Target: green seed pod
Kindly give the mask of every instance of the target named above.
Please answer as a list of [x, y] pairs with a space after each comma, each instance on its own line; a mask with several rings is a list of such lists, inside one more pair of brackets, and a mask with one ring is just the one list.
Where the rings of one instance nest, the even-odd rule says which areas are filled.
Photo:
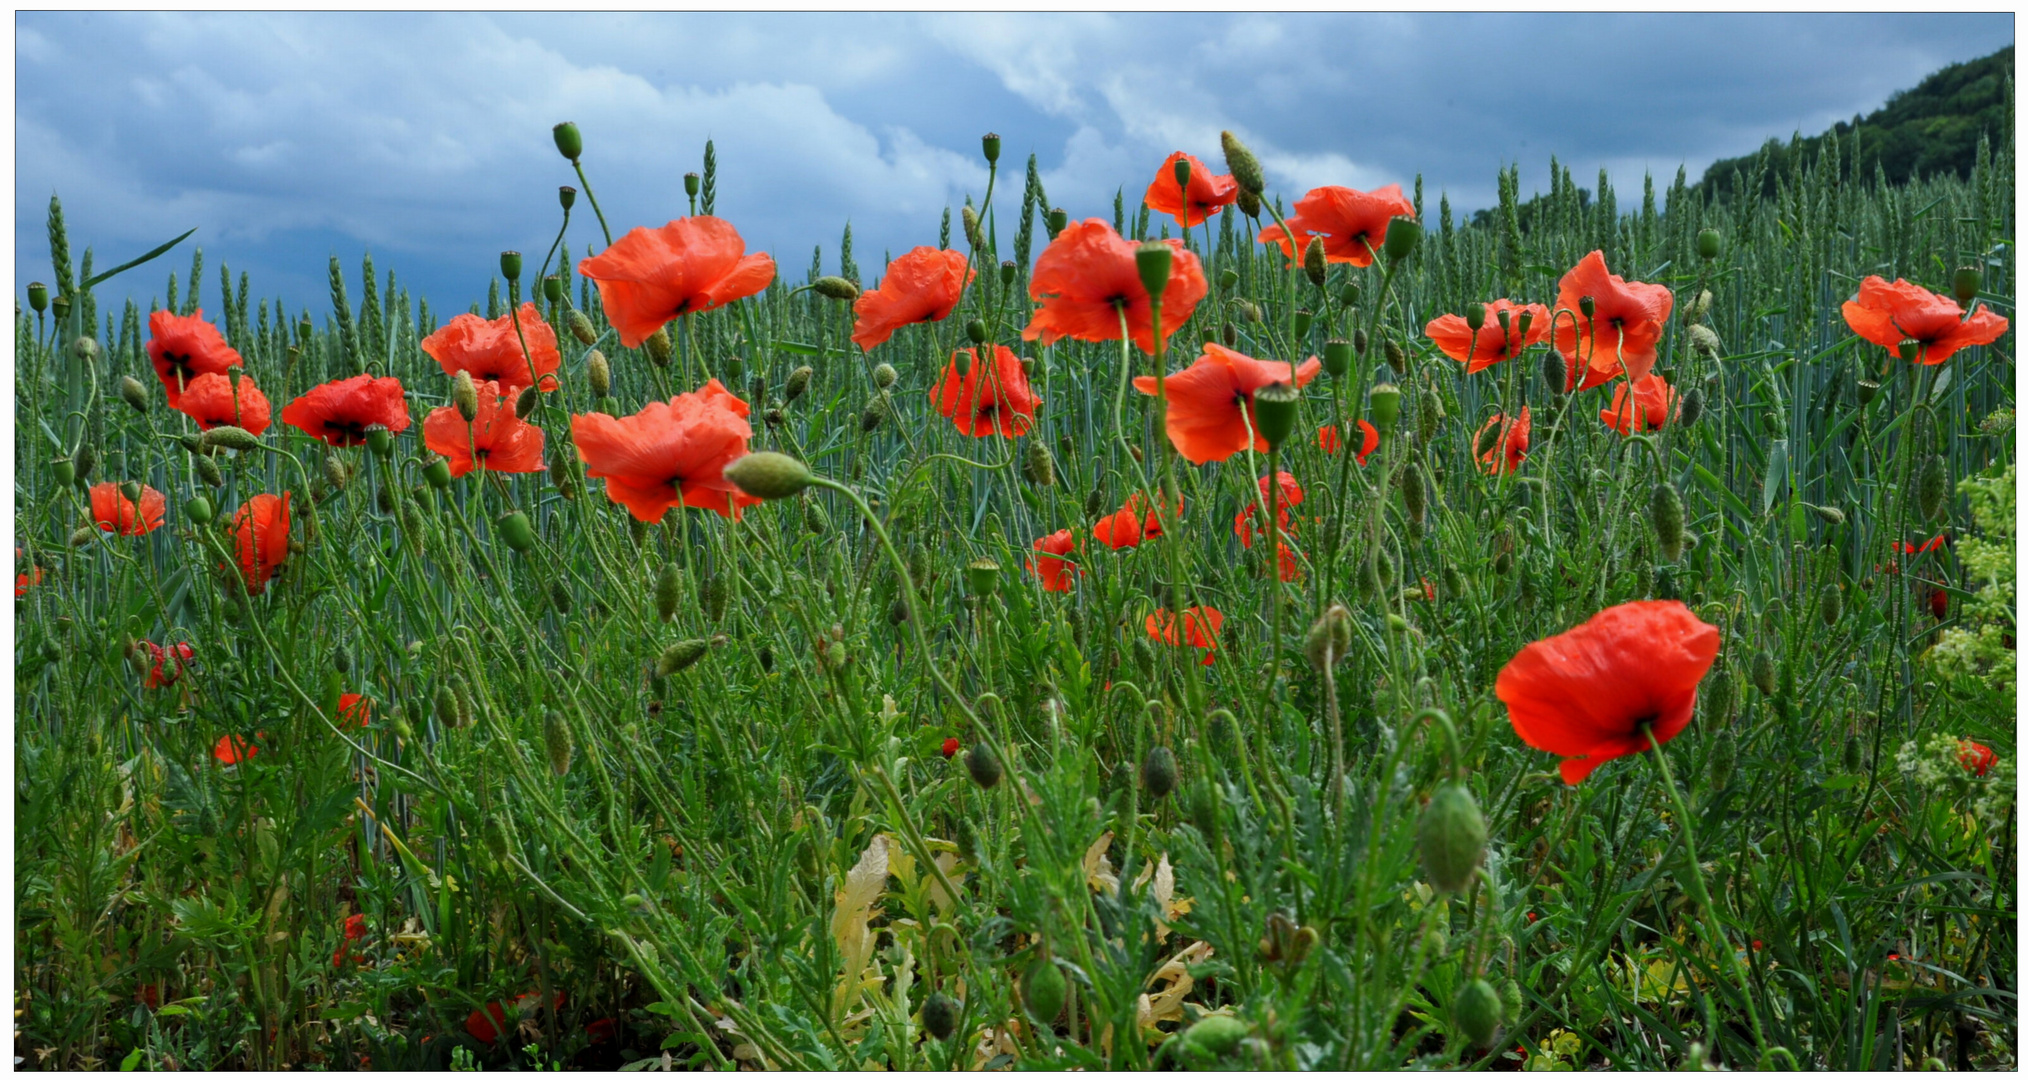
[[1350, 342], [1335, 339], [1326, 342], [1322, 356], [1322, 365], [1325, 371], [1335, 379], [1343, 376], [1350, 367], [1353, 356], [1353, 349]]
[[1176, 757], [1170, 747], [1158, 745], [1152, 748], [1145, 757], [1141, 769], [1142, 784], [1151, 800], [1161, 800], [1176, 788], [1178, 778]]
[[551, 603], [558, 614], [565, 617], [569, 616], [574, 608], [571, 594], [565, 584], [561, 580], [550, 583], [548, 592]]
[[1043, 442], [1031, 439], [1025, 449], [1022, 467], [1024, 478], [1034, 485], [1040, 487], [1052, 486], [1055, 482], [1055, 474], [1054, 461], [1048, 448]]
[[27, 294], [31, 308], [39, 315], [47, 310], [50, 298], [47, 284], [40, 282], [31, 282], [27, 287]]
[[1659, 546], [1666, 561], [1673, 563], [1681, 557], [1684, 543], [1684, 509], [1680, 495], [1673, 483], [1665, 479], [1652, 489], [1650, 504], [1650, 519]]
[[1916, 491], [1918, 509], [1923, 519], [1935, 521], [1943, 514], [1949, 495], [1949, 481], [1943, 459], [1936, 455], [1931, 455], [1924, 462], [1918, 475]]
[[1254, 411], [1257, 435], [1273, 449], [1278, 448], [1286, 442], [1294, 427], [1301, 395], [1293, 385], [1283, 380], [1260, 387], [1254, 394]]
[[1982, 286], [1982, 271], [1977, 265], [1965, 265], [1955, 270], [1952, 279], [1953, 294], [1961, 304], [1970, 304], [1977, 296]]
[[1722, 237], [1718, 230], [1710, 228], [1705, 228], [1698, 233], [1696, 239], [1696, 250], [1699, 257], [1707, 261], [1716, 259], [1722, 253]]
[[1768, 650], [1760, 649], [1754, 655], [1751, 661], [1749, 675], [1750, 681], [1763, 695], [1773, 696], [1776, 691], [1777, 674], [1774, 660]]
[[1003, 774], [1003, 768], [991, 745], [983, 740], [978, 740], [966, 753], [966, 766], [969, 774], [980, 788], [989, 790], [998, 784]]
[[188, 500], [185, 505], [185, 515], [193, 524], [202, 525], [209, 523], [214, 518], [214, 509], [210, 501], [206, 497], [199, 495]]
[[[814, 476], [804, 463], [787, 455], [770, 451], [760, 451], [738, 458], [722, 470], [724, 477], [749, 495], [768, 500], [777, 500], [797, 495], [814, 481]], [[874, 400], [884, 402], [884, 396]]]
[[224, 479], [221, 469], [212, 458], [205, 456], [199, 456], [192, 459], [196, 473], [201, 481], [212, 488], [222, 486]]
[[1427, 493], [1420, 465], [1412, 462], [1402, 471], [1401, 482], [1404, 504], [1410, 520], [1419, 526], [1424, 523], [1427, 511]]
[[884, 394], [876, 394], [868, 400], [859, 419], [863, 433], [871, 433], [880, 427], [891, 415], [891, 406]]
[[502, 541], [512, 550], [518, 552], [526, 552], [534, 547], [535, 539], [532, 523], [525, 513], [517, 510], [502, 516], [495, 524]]
[[1498, 994], [1484, 978], [1473, 978], [1458, 991], [1453, 1004], [1453, 1021], [1457, 1034], [1473, 1047], [1489, 1047], [1498, 1031], [1503, 1006]]
[[705, 656], [711, 644], [709, 639], [690, 639], [670, 644], [659, 656], [656, 667], [657, 677], [665, 678], [680, 672], [695, 664]]
[[1389, 261], [1398, 263], [1412, 255], [1421, 240], [1422, 227], [1414, 217], [1400, 214], [1389, 221], [1383, 245], [1384, 252]]
[[1369, 412], [1372, 423], [1382, 433], [1391, 432], [1400, 416], [1400, 390], [1392, 383], [1382, 383], [1369, 390]]
[[1022, 977], [1020, 987], [1024, 1010], [1038, 1026], [1046, 1027], [1051, 1026], [1064, 1007], [1067, 994], [1067, 983], [1064, 975], [1049, 956], [1041, 955], [1032, 962]]
[[440, 456], [433, 456], [422, 470], [424, 478], [431, 488], [441, 490], [447, 488], [453, 481], [448, 462]]
[[352, 668], [352, 657], [349, 649], [345, 645], [341, 644], [334, 648], [332, 656], [332, 667], [340, 675], [348, 674]]
[[940, 1041], [949, 1039], [956, 1029], [960, 1015], [960, 1005], [956, 999], [941, 992], [932, 992], [926, 999], [921, 1011], [923, 1027], [934, 1038]]
[[571, 730], [557, 711], [552, 709], [545, 712], [543, 731], [545, 753], [552, 773], [555, 777], [562, 777], [568, 774], [574, 752], [574, 742]]
[[1252, 1029], [1248, 1024], [1236, 1017], [1222, 1014], [1211, 1014], [1202, 1017], [1183, 1033], [1184, 1043], [1198, 1060], [1216, 1060], [1234, 1052]]
[[581, 156], [583, 147], [581, 132], [573, 122], [563, 122], [554, 126], [552, 130], [553, 140], [560, 154], [575, 164]]
[[1499, 990], [1501, 1013], [1504, 1023], [1511, 1025], [1521, 1020], [1525, 1002], [1521, 986], [1517, 980], [1509, 979], [1504, 981]]
[[1211, 847], [1216, 850], [1220, 826], [1218, 793], [1212, 782], [1207, 778], [1199, 781], [1192, 787], [1189, 800], [1190, 822]]
[[1425, 874], [1430, 885], [1442, 892], [1461, 893], [1467, 888], [1484, 854], [1487, 833], [1483, 816], [1468, 789], [1461, 783], [1450, 781], [1440, 785], [1423, 811], [1419, 831], [1419, 842]]

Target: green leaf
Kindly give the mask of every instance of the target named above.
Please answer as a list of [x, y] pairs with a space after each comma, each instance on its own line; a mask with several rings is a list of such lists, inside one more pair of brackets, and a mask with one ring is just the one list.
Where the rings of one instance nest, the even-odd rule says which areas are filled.
[[1761, 514], [1767, 514], [1780, 494], [1787, 476], [1788, 462], [1788, 440], [1776, 439], [1772, 443], [1763, 480]]
[[82, 284], [81, 289], [88, 289], [124, 271], [146, 263], [162, 255], [198, 231], [194, 228], [185, 233], [159, 246], [143, 255], [104, 272], [95, 275]]
[[119, 1067], [120, 1071], [133, 1071], [140, 1063], [144, 1055], [144, 1048], [136, 1047], [123, 1058]]

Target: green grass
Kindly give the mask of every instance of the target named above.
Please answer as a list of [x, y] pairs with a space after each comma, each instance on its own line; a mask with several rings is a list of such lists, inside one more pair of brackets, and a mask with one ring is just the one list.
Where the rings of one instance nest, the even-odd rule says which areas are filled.
[[[1901, 560], [1891, 542], [1978, 532], [1960, 495], [1937, 522], [1917, 522], [1908, 477], [1932, 453], [1961, 481], [2012, 467], [2013, 337], [1919, 371], [1849, 333], [1838, 309], [1869, 273], [1949, 291], [1953, 267], [1983, 266], [1982, 303], [2013, 316], [2013, 146], [1983, 155], [1971, 175], [1882, 188], [1829, 145], [1777, 179], [1773, 198], [1615, 198], [1604, 179], [1459, 227], [1436, 205], [1415, 255], [1310, 285], [1230, 210], [1191, 234], [1214, 291], [1172, 340], [1171, 371], [1216, 334], [1255, 357], [1305, 356], [1361, 335], [1367, 349], [1345, 378], [1312, 382], [1284, 465], [1302, 481], [1310, 572], [1272, 598], [1265, 543], [1243, 550], [1231, 527], [1266, 463], [1173, 464], [1139, 394], [1113, 424], [1123, 354], [1117, 345], [1025, 346], [1026, 266], [982, 274], [955, 315], [855, 356], [849, 307], [789, 285], [687, 322], [683, 351], [666, 371], [617, 344], [573, 262], [605, 241], [580, 211], [560, 260], [568, 293], [601, 332], [621, 415], [710, 371], [754, 404], [754, 449], [783, 449], [864, 498], [899, 553], [894, 561], [847, 494], [818, 489], [728, 522], [690, 510], [643, 529], [578, 470], [429, 487], [417, 425], [386, 456], [328, 449], [279, 424], [281, 406], [314, 384], [366, 370], [401, 377], [418, 420], [451, 386], [416, 344], [440, 319], [375, 270], [332, 272], [334, 308], [319, 321], [220, 282], [203, 297], [277, 410], [265, 451], [219, 455], [223, 487], [203, 485], [144, 356], [141, 312], [17, 316], [17, 542], [45, 576], [16, 601], [16, 1046], [25, 1067], [306, 1068], [762, 1063], [793, 1068], [1517, 1066], [1683, 1068], [1695, 1061], [1849, 1069], [2014, 1066], [2017, 1043], [2013, 690], [1929, 655], [1982, 585], [1947, 550]], [[1724, 635], [1697, 721], [1663, 750], [1677, 793], [1649, 755], [1613, 761], [1575, 788], [1513, 734], [1492, 683], [1514, 652], [1624, 600], [1677, 595]], [[1627, 441], [1595, 421], [1609, 389], [1565, 398], [1540, 382], [1540, 349], [1467, 379], [1421, 335], [1425, 321], [1498, 296], [1551, 302], [1559, 275], [1595, 248], [1617, 273], [1679, 293], [1657, 370], [1707, 403], [1698, 422]], [[1021, 444], [963, 438], [928, 406], [928, 391], [970, 319], [1035, 361], [1039, 422]], [[198, 493], [228, 513], [253, 493], [294, 491], [296, 552], [268, 593], [245, 602], [215, 570], [221, 525], [196, 526], [181, 509]], [[1421, 803], [1457, 769], [1488, 823], [1484, 872], [1461, 897], [1431, 894], [1416, 849]], [[73, 534], [86, 503], [49, 465], [93, 449], [91, 480], [141, 480], [169, 496], [168, 526], [144, 538]], [[1178, 477], [1187, 510], [1161, 543], [1115, 553], [1090, 541], [1090, 524], [1139, 488], [1142, 467]], [[1402, 427], [1362, 469], [1343, 470], [1308, 435], [1385, 378], [1403, 389]], [[1331, 674], [1347, 771], [1335, 790], [1326, 682], [1302, 649], [1309, 625], [1334, 600], [1351, 607], [1351, 648]], [[1485, 417], [1528, 401], [1535, 446], [1519, 474], [1486, 476], [1469, 456]], [[1145, 616], [1194, 602], [1227, 613], [1216, 664], [1146, 640]], [[1480, 974], [1519, 1002], [1489, 1053], [1452, 1033], [1459, 988]], [[1033, 539], [1069, 527], [1087, 571], [1072, 594], [1045, 594], [1021, 568]], [[986, 204], [985, 267], [1046, 244], [1041, 224], [1016, 221], [1013, 170]], [[1940, 734], [1981, 740], [2004, 762], [1989, 780], [1896, 762]], [[124, 653], [133, 640], [194, 642], [195, 668], [172, 690], [146, 690]], [[1068, 976], [1068, 1007], [1043, 1031], [1023, 1014], [1016, 990], [1040, 957]], [[1651, 489], [1676, 485], [1696, 546], [1667, 564], [1647, 522]], [[560, 1000], [490, 1047], [466, 1032], [474, 1008]], [[1007, 777], [988, 791], [939, 751], [946, 737], [998, 746]], [[557, 310], [567, 413], [591, 411], [584, 353]], [[355, 745], [326, 722], [345, 691], [372, 698], [374, 724]], [[933, 989], [961, 999], [958, 1037], [928, 1039], [920, 1010]], [[1705, 288], [1718, 355], [1689, 348], [1683, 300]], [[1735, 965], [1702, 938], [1687, 839]], [[1175, 795], [1144, 791], [1141, 764], [1160, 745], [1181, 763]], [[1412, 465], [1431, 481], [1426, 522], [1412, 522], [1392, 479]], [[656, 659], [673, 642], [723, 638], [695, 665], [657, 678]], [[512, 553], [492, 524], [510, 506], [535, 519], [536, 548]], [[209, 753], [220, 735], [262, 733], [262, 753], [228, 770]], [[899, 370], [885, 423], [862, 425], [880, 361]], [[52, 204], [55, 293], [78, 293], [63, 226]], [[359, 913], [363, 965], [333, 966], [346, 916]], [[194, 310], [205, 275], [200, 255], [163, 306]], [[1029, 442], [1052, 452], [1056, 484], [1023, 479]], [[103, 323], [101, 359], [79, 365], [65, 343]], [[477, 722], [446, 727], [438, 695], [455, 685]], [[905, 621], [899, 560], [920, 587], [915, 626]], [[668, 566], [680, 599], [665, 623], [654, 594]], [[114, 392], [125, 373], [150, 389], [140, 412]], [[983, 593], [964, 571], [980, 559], [1002, 568]], [[809, 391], [784, 403], [788, 373], [808, 364]], [[549, 450], [570, 460], [566, 424], [549, 422]], [[1694, 252], [1703, 228], [1724, 237], [1715, 261]], [[1770, 694], [1750, 684], [1761, 653], [1775, 672]], [[1930, 615], [1930, 580], [1949, 591], [1947, 618]], [[1153, 992], [1156, 1027], [1136, 1024], [1138, 996]]]

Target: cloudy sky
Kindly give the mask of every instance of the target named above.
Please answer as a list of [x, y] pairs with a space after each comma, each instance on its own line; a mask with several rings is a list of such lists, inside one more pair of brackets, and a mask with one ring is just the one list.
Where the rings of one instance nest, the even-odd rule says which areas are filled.
[[[615, 233], [683, 215], [682, 173], [698, 169], [705, 139], [717, 141], [720, 213], [800, 280], [818, 243], [833, 271], [841, 228], [850, 219], [859, 263], [875, 274], [882, 252], [935, 241], [940, 211], [985, 187], [978, 135], [999, 131], [1018, 209], [1020, 168], [1035, 153], [1051, 200], [1076, 216], [1109, 215], [1114, 191], [1125, 185], [1131, 207], [1168, 151], [1182, 148], [1216, 163], [1221, 127], [1247, 138], [1285, 198], [1326, 182], [1368, 188], [1424, 177], [1431, 208], [1442, 190], [1462, 212], [1493, 201], [1496, 169], [1519, 161], [1526, 191], [1542, 185], [1553, 153], [1590, 186], [1601, 166], [1636, 193], [1644, 170], [1664, 186], [1682, 164], [1694, 180], [1711, 161], [1871, 110], [1936, 68], [2012, 44], [2012, 15], [1391, 15], [277, 14], [22, 13], [16, 15], [16, 282], [49, 278], [44, 219], [51, 191], [63, 196], [74, 250], [93, 245], [103, 268], [196, 225], [206, 256], [205, 307], [216, 309], [218, 263], [253, 272], [255, 293], [323, 311], [327, 259], [335, 253], [354, 271], [364, 250], [444, 311], [482, 299], [500, 249], [544, 252], [557, 228], [556, 186], [576, 180], [550, 143], [550, 125], [569, 118], [584, 130], [586, 170]], [[188, 271], [189, 247], [105, 288], [100, 299], [161, 294], [169, 270]], [[570, 239], [581, 250], [597, 228], [581, 199]]]

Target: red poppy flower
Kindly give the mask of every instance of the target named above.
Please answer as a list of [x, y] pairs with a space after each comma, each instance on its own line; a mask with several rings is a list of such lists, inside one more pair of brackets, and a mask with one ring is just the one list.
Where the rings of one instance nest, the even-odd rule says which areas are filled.
[[187, 642], [176, 643], [167, 648], [143, 640], [141, 644], [145, 646], [153, 662], [151, 670], [144, 682], [144, 689], [155, 689], [170, 686], [180, 679], [187, 664], [194, 656], [194, 647]]
[[1947, 534], [1941, 534], [1917, 546], [1914, 542], [1896, 542], [1891, 545], [1895, 551], [1910, 554], [1926, 553], [1945, 545], [1948, 539]]
[[964, 290], [976, 277], [964, 252], [917, 246], [888, 264], [885, 276], [877, 288], [862, 293], [852, 306], [856, 317], [851, 339], [866, 352], [884, 343], [904, 325], [941, 321], [950, 315], [960, 301]]
[[586, 1024], [585, 1029], [591, 1043], [595, 1045], [617, 1038], [618, 1028], [616, 1021], [612, 1018], [608, 1017], [593, 1020]]
[[[1208, 665], [1214, 662], [1214, 654], [1225, 617], [1216, 608], [1192, 606], [1183, 612], [1183, 631], [1190, 646], [1207, 650], [1201, 663]], [[1175, 617], [1166, 609], [1158, 609], [1146, 618], [1146, 629], [1150, 639], [1171, 645], [1182, 643], [1177, 634]]]
[[941, 754], [947, 760], [953, 758], [960, 748], [960, 741], [954, 737], [946, 737], [941, 746]]
[[1031, 426], [1038, 399], [1031, 391], [1020, 361], [1006, 346], [992, 345], [994, 360], [991, 372], [980, 362], [978, 349], [960, 350], [966, 359], [963, 375], [959, 370], [957, 353], [948, 364], [939, 385], [931, 393], [932, 403], [940, 414], [952, 420], [960, 433], [981, 438], [995, 434], [1008, 439], [1025, 434]]
[[1500, 433], [1494, 443], [1482, 453], [1477, 453], [1478, 459], [1487, 470], [1495, 474], [1515, 471], [1526, 457], [1532, 420], [1529, 407], [1524, 405], [1521, 410], [1518, 421], [1508, 421], [1500, 414], [1494, 414], [1474, 437], [1474, 448], [1486, 445], [1487, 432], [1498, 424]]
[[[32, 565], [29, 573], [17, 572], [15, 595], [19, 599], [29, 588], [41, 582], [43, 573], [40, 567]], [[17, 545], [16, 554], [17, 562], [22, 558], [22, 549]]]
[[1958, 759], [1961, 766], [1965, 771], [1977, 777], [1985, 777], [1993, 766], [1998, 763], [1998, 756], [1990, 747], [1967, 738], [1958, 740]]
[[1863, 279], [1855, 299], [1842, 304], [1843, 315], [1854, 333], [1897, 354], [1903, 340], [1915, 340], [1920, 346], [1916, 362], [1926, 365], [1941, 364], [1960, 348], [1991, 343], [2007, 331], [2010, 321], [1982, 306], [1968, 319], [1953, 298], [1938, 295], [1900, 278], [1890, 284], [1877, 275]]
[[168, 310], [156, 310], [149, 317], [150, 339], [146, 348], [171, 407], [176, 407], [182, 394], [195, 377], [205, 374], [222, 374], [230, 367], [244, 365], [241, 356], [228, 345], [216, 327], [204, 319], [200, 309], [190, 316], [179, 316]]
[[358, 693], [345, 693], [340, 696], [337, 712], [337, 716], [341, 726], [351, 725], [362, 729], [369, 727], [371, 702]]
[[190, 379], [179, 400], [173, 403], [173, 407], [193, 419], [203, 431], [222, 425], [230, 425], [240, 427], [257, 436], [265, 433], [271, 422], [271, 405], [250, 374], [242, 377], [236, 394], [228, 375], [207, 372]]
[[635, 228], [598, 255], [579, 261], [578, 273], [597, 282], [603, 309], [626, 348], [637, 348], [668, 321], [680, 315], [710, 311], [766, 289], [773, 282], [777, 267], [765, 253], [745, 254], [745, 243], [731, 223], [709, 215], [675, 220], [658, 229]]
[[[1360, 449], [1355, 454], [1356, 462], [1361, 466], [1365, 465], [1369, 456], [1379, 447], [1379, 436], [1376, 428], [1368, 421], [1363, 419], [1358, 421], [1362, 436]], [[1335, 454], [1341, 448], [1342, 442], [1338, 428], [1334, 425], [1328, 424], [1320, 428], [1318, 434], [1319, 445], [1326, 454]]]
[[1516, 733], [1527, 745], [1564, 757], [1559, 769], [1567, 784], [1579, 783], [1603, 762], [1649, 748], [1643, 726], [1650, 727], [1658, 744], [1673, 739], [1691, 720], [1698, 684], [1717, 657], [1720, 641], [1719, 629], [1700, 620], [1680, 601], [1633, 601], [1608, 608], [1572, 630], [1523, 647], [1496, 677], [1496, 694], [1507, 707]]
[[671, 507], [685, 506], [710, 510], [737, 519], [743, 507], [763, 501], [740, 491], [722, 475], [726, 465], [746, 454], [752, 430], [746, 419], [750, 407], [713, 378], [701, 390], [679, 394], [668, 402], [652, 402], [635, 414], [621, 419], [597, 413], [572, 416], [572, 431], [577, 450], [591, 477], [607, 479], [607, 495], [642, 522], [658, 522]]
[[349, 915], [344, 921], [342, 928], [342, 939], [332, 958], [332, 967], [340, 967], [348, 957], [351, 943], [363, 939], [366, 934], [366, 920], [363, 914]]
[[1033, 549], [1044, 554], [1028, 559], [1027, 568], [1038, 576], [1045, 591], [1056, 592], [1070, 592], [1076, 576], [1080, 571], [1076, 564], [1059, 556], [1070, 556], [1075, 548], [1072, 530], [1064, 529], [1037, 539], [1033, 544]]
[[220, 764], [229, 766], [238, 764], [257, 755], [259, 748], [254, 742], [236, 735], [220, 736], [214, 746], [213, 756]]
[[[1154, 211], [1171, 215], [1186, 229], [1201, 224], [1238, 198], [1237, 181], [1230, 175], [1215, 175], [1194, 156], [1178, 151], [1165, 160], [1147, 190], [1143, 203]], [[1175, 169], [1178, 161], [1188, 161], [1189, 167], [1187, 191], [1176, 183]]]
[[[1268, 445], [1259, 435], [1253, 412], [1253, 394], [1270, 383], [1293, 381], [1299, 388], [1313, 378], [1322, 365], [1314, 356], [1293, 369], [1289, 363], [1256, 360], [1214, 342], [1205, 342], [1204, 351], [1190, 367], [1165, 378], [1167, 401], [1166, 433], [1180, 454], [1193, 464], [1225, 460], [1249, 447], [1248, 431], [1255, 432], [1251, 442], [1256, 452], [1266, 452]], [[1135, 377], [1135, 389], [1152, 396], [1156, 388], [1153, 376]]]
[[491, 381], [477, 385], [477, 408], [473, 421], [467, 422], [454, 407], [437, 407], [424, 418], [423, 430], [425, 447], [446, 458], [453, 477], [462, 477], [476, 467], [502, 473], [526, 473], [543, 471], [544, 431], [518, 417], [512, 399], [502, 396], [504, 387]]
[[[1114, 550], [1138, 546], [1142, 541], [1160, 536], [1164, 533], [1158, 511], [1150, 511], [1144, 524], [1140, 513], [1146, 501], [1140, 493], [1131, 494], [1122, 509], [1099, 519], [1094, 528], [1094, 537]], [[1179, 495], [1175, 513], [1180, 516], [1183, 504]]]
[[[1294, 213], [1284, 220], [1305, 249], [1310, 235], [1323, 237], [1326, 261], [1364, 267], [1372, 264], [1393, 217], [1414, 215], [1414, 205], [1396, 183], [1369, 193], [1341, 186], [1327, 186], [1311, 190], [1294, 204]], [[1300, 257], [1300, 250], [1278, 225], [1268, 225], [1257, 234], [1260, 242], [1278, 244], [1291, 259]]]
[[1426, 577], [1421, 577], [1420, 582], [1424, 599], [1428, 602], [1434, 602], [1436, 598], [1436, 592], [1435, 587], [1431, 581]]
[[92, 515], [99, 530], [127, 536], [144, 535], [162, 526], [166, 500], [162, 493], [148, 486], [142, 488], [138, 507], [120, 491], [120, 484], [104, 482], [92, 486], [89, 493]]
[[1677, 395], [1659, 374], [1651, 374], [1633, 382], [1630, 402], [1627, 383], [1622, 382], [1616, 386], [1611, 408], [1600, 412], [1600, 420], [1624, 436], [1636, 431], [1657, 430], [1665, 426], [1673, 413]]
[[[1256, 534], [1264, 532], [1265, 528], [1257, 522], [1269, 493], [1269, 478], [1261, 477], [1257, 481], [1260, 492], [1260, 500], [1249, 500], [1235, 516], [1234, 531], [1240, 538], [1244, 547], [1250, 547]], [[1276, 517], [1281, 531], [1287, 533], [1293, 522], [1288, 508], [1300, 504], [1305, 496], [1303, 490], [1291, 473], [1278, 470], [1276, 477], [1280, 490]]]
[[544, 392], [556, 390], [560, 384], [553, 374], [562, 363], [555, 331], [543, 318], [533, 302], [524, 302], [518, 311], [520, 334], [516, 332], [517, 313], [508, 313], [490, 321], [472, 313], [461, 313], [418, 343], [422, 351], [440, 364], [446, 375], [455, 377], [459, 371], [467, 371], [475, 382], [497, 382], [510, 396], [530, 385], [539, 374]]
[[1291, 547], [1285, 543], [1278, 542], [1277, 547], [1279, 577], [1282, 582], [1287, 583], [1299, 581], [1302, 576], [1300, 563]]
[[249, 593], [260, 594], [287, 557], [290, 524], [289, 507], [290, 492], [279, 497], [264, 493], [253, 496], [235, 512], [233, 527], [238, 567]]
[[369, 428], [381, 427], [395, 434], [406, 430], [411, 423], [403, 397], [403, 387], [398, 378], [361, 374], [349, 378], [325, 383], [298, 397], [283, 410], [282, 418], [284, 422], [334, 446], [355, 446], [364, 444]]
[[[1121, 309], [1125, 311], [1127, 328], [1134, 343], [1145, 352], [1154, 352], [1151, 304], [1136, 267], [1136, 244], [1122, 238], [1104, 220], [1092, 218], [1066, 226], [1036, 260], [1029, 293], [1042, 304], [1023, 332], [1024, 341], [1040, 339], [1045, 347], [1064, 337], [1087, 342], [1117, 341], [1122, 336]], [[1166, 240], [1173, 250], [1171, 274], [1162, 296], [1164, 341], [1190, 318], [1209, 288], [1197, 255], [1184, 249], [1181, 239]]]
[[474, 1009], [467, 1018], [466, 1029], [470, 1035], [481, 1042], [490, 1045], [508, 1031], [505, 1010], [500, 1002], [491, 1002], [482, 1009]]
[[[1555, 346], [1565, 357], [1573, 383], [1580, 365], [1586, 369], [1576, 389], [1588, 389], [1623, 374], [1634, 381], [1649, 374], [1656, 360], [1656, 347], [1673, 306], [1673, 295], [1666, 286], [1628, 281], [1609, 273], [1602, 253], [1594, 250], [1561, 278], [1556, 304], [1558, 311], [1553, 329]], [[1593, 300], [1593, 315], [1586, 319], [1580, 303], [1585, 296]]]
[[1938, 587], [1931, 590], [1929, 596], [1929, 607], [1934, 618], [1938, 620], [1944, 619], [1948, 616], [1949, 608], [1949, 594], [1944, 588]]
[[[1466, 365], [1466, 374], [1473, 374], [1508, 359], [1541, 342], [1549, 333], [1550, 313], [1546, 306], [1539, 304], [1517, 305], [1502, 297], [1485, 305], [1485, 320], [1478, 331], [1473, 332], [1464, 316], [1452, 314], [1433, 319], [1425, 326], [1425, 334], [1446, 355]], [[1509, 315], [1506, 327], [1501, 326], [1499, 316], [1503, 311]], [[1522, 333], [1521, 322], [1526, 317], [1527, 331]]]

